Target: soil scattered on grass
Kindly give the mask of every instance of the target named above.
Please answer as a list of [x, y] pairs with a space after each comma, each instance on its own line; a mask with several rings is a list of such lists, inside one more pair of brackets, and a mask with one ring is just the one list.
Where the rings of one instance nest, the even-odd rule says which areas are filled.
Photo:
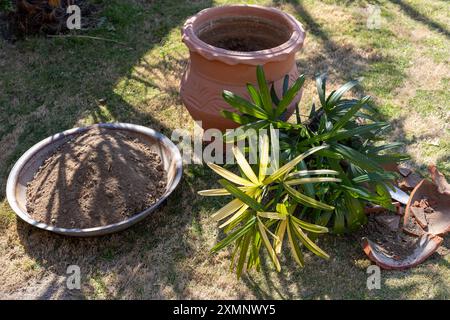
[[27, 210], [33, 219], [54, 226], [68, 228], [85, 228], [101, 226], [119, 222], [140, 212], [154, 203], [163, 195], [166, 187], [166, 175], [160, 157], [130, 132], [126, 134], [116, 130], [96, 128], [76, 136], [59, 147], [43, 164], [27, 187]]

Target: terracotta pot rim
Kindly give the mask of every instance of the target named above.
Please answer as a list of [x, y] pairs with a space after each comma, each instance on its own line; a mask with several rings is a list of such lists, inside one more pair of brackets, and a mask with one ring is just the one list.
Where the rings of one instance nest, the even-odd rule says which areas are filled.
[[[191, 52], [195, 52], [209, 60], [217, 60], [229, 65], [243, 64], [252, 65], [258, 65], [276, 61], [282, 61], [302, 47], [305, 37], [305, 32], [301, 23], [296, 20], [293, 16], [278, 9], [255, 5], [227, 5], [208, 8], [201, 11], [187, 20], [182, 29], [182, 40]], [[236, 8], [246, 10], [247, 8], [263, 12], [275, 14], [281, 16], [292, 29], [292, 33], [289, 39], [280, 45], [272, 48], [258, 51], [245, 52], [235, 51], [219, 48], [211, 45], [201, 40], [197, 35], [195, 31], [196, 22], [204, 18], [213, 18]]]

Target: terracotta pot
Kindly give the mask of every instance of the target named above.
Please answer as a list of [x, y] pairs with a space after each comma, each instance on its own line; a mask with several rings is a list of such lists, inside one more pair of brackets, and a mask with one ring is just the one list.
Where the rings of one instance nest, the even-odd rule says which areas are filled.
[[[228, 90], [243, 97], [249, 98], [246, 88], [247, 83], [256, 84], [256, 65], [263, 65], [267, 80], [274, 83], [277, 94], [281, 96], [283, 77], [289, 73], [291, 84], [299, 75], [295, 61], [295, 53], [301, 49], [306, 35], [301, 24], [292, 16], [277, 9], [258, 6], [242, 5], [232, 5], [205, 9], [187, 20], [182, 30], [182, 39], [190, 51], [190, 60], [182, 79], [180, 92], [182, 100], [193, 118], [202, 121], [203, 129], [216, 128], [222, 130], [238, 127], [235, 123], [222, 117], [220, 110], [236, 111], [222, 99], [222, 90]], [[288, 117], [295, 111], [295, 104], [302, 98], [300, 93], [288, 109]]]

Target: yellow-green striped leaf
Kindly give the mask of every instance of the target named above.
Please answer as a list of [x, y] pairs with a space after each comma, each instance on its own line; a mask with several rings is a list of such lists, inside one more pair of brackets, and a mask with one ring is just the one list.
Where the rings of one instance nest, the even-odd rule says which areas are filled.
[[247, 186], [255, 186], [255, 184], [250, 181], [243, 178], [217, 165], [212, 163], [210, 163], [206, 164], [214, 171], [221, 176], [230, 181], [240, 185]]
[[245, 157], [242, 153], [238, 147], [233, 146], [232, 150], [238, 164], [244, 173], [247, 177], [251, 181], [255, 184], [259, 184], [259, 181]]
[[334, 207], [323, 203], [307, 196], [299, 192], [288, 185], [284, 183], [283, 184], [284, 186], [289, 195], [295, 200], [300, 203], [306, 206], [323, 210], [334, 210]]
[[265, 227], [262, 222], [258, 218], [258, 228], [260, 232], [261, 238], [274, 264], [276, 269], [279, 272], [281, 270], [281, 266], [274, 249], [273, 248], [271, 244], [267, 235]]
[[241, 208], [244, 204], [241, 200], [237, 199], [234, 199], [226, 205], [220, 209], [211, 216], [211, 218], [217, 221], [219, 221], [229, 216], [234, 213]]
[[341, 179], [329, 177], [316, 177], [312, 178], [305, 178], [286, 180], [285, 182], [286, 184], [291, 186], [303, 184], [312, 183], [332, 182], [341, 182]]
[[289, 173], [295, 166], [305, 158], [313, 153], [326, 148], [329, 146], [322, 145], [317, 147], [312, 148], [298, 156], [280, 168], [276, 171], [270, 176], [264, 180], [264, 184], [269, 184], [278, 179], [284, 175]]

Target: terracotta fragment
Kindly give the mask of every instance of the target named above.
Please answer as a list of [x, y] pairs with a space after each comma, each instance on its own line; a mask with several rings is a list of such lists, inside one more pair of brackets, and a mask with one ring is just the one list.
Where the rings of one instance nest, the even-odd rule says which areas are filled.
[[[408, 220], [417, 213], [418, 217], [416, 217], [417, 222], [429, 233], [436, 235], [442, 235], [450, 231], [450, 196], [439, 192], [438, 187], [430, 181], [423, 179], [412, 192], [405, 211], [404, 221], [404, 225], [407, 225]], [[421, 210], [423, 211], [424, 217], [421, 216]], [[426, 219], [426, 224], [424, 223], [423, 219]]]
[[372, 261], [382, 268], [390, 270], [401, 270], [413, 267], [421, 263], [437, 250], [443, 240], [441, 237], [429, 234], [423, 234], [417, 241], [412, 251], [408, 256], [400, 258], [386, 254], [385, 250], [380, 246], [366, 238], [363, 239], [363, 250], [369, 258]]
[[419, 184], [422, 179], [422, 177], [418, 174], [414, 172], [413, 172], [408, 175], [408, 176], [401, 178], [398, 182], [399, 187], [403, 190], [408, 190], [408, 191], [412, 190]]
[[420, 226], [420, 227], [424, 229], [427, 228], [428, 224], [427, 218], [426, 217], [426, 213], [424, 209], [419, 207], [413, 207], [415, 206], [411, 207], [411, 210], [416, 221]]
[[444, 175], [440, 172], [438, 170], [435, 165], [430, 165], [428, 169], [429, 169], [433, 183], [437, 186], [438, 190], [439, 193], [443, 194], [450, 195], [450, 185], [447, 181]]
[[412, 173], [412, 170], [406, 167], [402, 166], [398, 166], [398, 170], [401, 175], [405, 177], [406, 177]]
[[402, 231], [409, 235], [413, 236], [418, 237], [422, 236], [425, 232], [423, 229], [417, 222], [413, 215], [412, 214], [408, 216], [404, 215], [403, 227]]

